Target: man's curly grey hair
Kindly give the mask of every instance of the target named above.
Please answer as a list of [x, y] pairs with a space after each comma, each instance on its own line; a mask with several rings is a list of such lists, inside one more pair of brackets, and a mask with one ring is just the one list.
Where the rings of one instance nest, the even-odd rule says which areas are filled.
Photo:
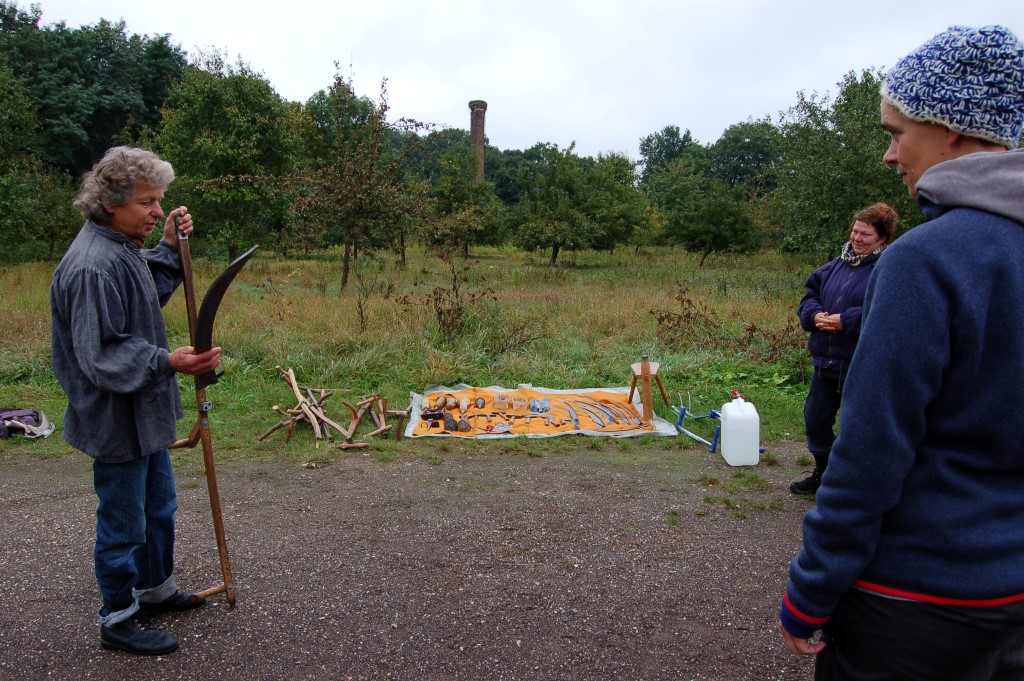
[[112, 218], [112, 213], [106, 209], [126, 205], [134, 195], [136, 185], [139, 181], [166, 189], [174, 179], [174, 172], [171, 164], [161, 159], [149, 150], [124, 146], [110, 148], [83, 178], [79, 193], [73, 204], [85, 218], [107, 226]]

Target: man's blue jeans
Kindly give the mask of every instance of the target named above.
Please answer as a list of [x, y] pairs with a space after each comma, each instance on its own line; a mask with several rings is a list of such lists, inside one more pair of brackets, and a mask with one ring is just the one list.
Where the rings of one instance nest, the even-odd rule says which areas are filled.
[[173, 594], [177, 588], [172, 577], [175, 527], [174, 516], [178, 506], [169, 450], [163, 449], [130, 462], [113, 464], [95, 461], [93, 466], [95, 490], [98, 498], [96, 543], [95, 548], [95, 571], [103, 602], [99, 620], [104, 624], [112, 624], [129, 618], [137, 611], [139, 598], [145, 602], [157, 602]]

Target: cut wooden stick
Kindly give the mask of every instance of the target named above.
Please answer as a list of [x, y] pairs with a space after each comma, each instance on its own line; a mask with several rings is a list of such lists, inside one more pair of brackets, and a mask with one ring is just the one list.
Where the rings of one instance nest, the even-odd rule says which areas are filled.
[[281, 421], [273, 426], [268, 430], [258, 437], [258, 441], [262, 441], [269, 437], [273, 433], [281, 428], [289, 425], [292, 421], [290, 418], [285, 420]]
[[369, 433], [367, 433], [366, 437], [371, 437], [391, 430], [393, 425], [386, 425], [379, 428]]

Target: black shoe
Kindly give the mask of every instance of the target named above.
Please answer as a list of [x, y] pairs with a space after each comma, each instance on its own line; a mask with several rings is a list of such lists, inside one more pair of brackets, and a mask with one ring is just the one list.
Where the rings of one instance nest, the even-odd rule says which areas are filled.
[[816, 468], [806, 477], [800, 480], [793, 481], [789, 487], [791, 493], [799, 495], [814, 495], [820, 486], [821, 480], [821, 474]]
[[205, 598], [193, 593], [189, 593], [178, 590], [168, 598], [156, 603], [151, 603], [139, 602], [139, 611], [142, 615], [149, 616], [153, 616], [169, 612], [185, 611], [200, 607], [206, 603]]
[[133, 619], [130, 619], [110, 625], [101, 625], [100, 630], [101, 644], [103, 648], [110, 650], [120, 650], [139, 655], [162, 655], [175, 651], [179, 645], [176, 637], [162, 630], [145, 628]]

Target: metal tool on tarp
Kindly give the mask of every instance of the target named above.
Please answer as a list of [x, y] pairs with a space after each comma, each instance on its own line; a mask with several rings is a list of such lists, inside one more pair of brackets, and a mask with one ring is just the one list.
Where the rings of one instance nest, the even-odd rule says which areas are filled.
[[[223, 581], [219, 584], [198, 593], [203, 599], [223, 592], [229, 606], [234, 607], [236, 597], [230, 560], [228, 552], [216, 475], [212, 439], [209, 423], [209, 415], [212, 405], [206, 398], [206, 387], [215, 384], [224, 373], [209, 372], [195, 377], [196, 398], [199, 415], [189, 437], [175, 442], [170, 448], [194, 448], [197, 442], [202, 442], [204, 466]], [[205, 352], [213, 348], [212, 338], [213, 324], [217, 310], [229, 285], [258, 247], [254, 246], [231, 263], [211, 285], [197, 311], [190, 250], [188, 236], [178, 231], [178, 248], [183, 270], [183, 284], [191, 343], [196, 353]], [[176, 216], [175, 227], [180, 222]]]

